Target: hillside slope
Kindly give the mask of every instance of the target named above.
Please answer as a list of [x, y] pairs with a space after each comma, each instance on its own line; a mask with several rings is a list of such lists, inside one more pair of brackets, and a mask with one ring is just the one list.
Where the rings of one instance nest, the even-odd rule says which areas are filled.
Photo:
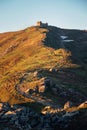
[[[15, 104], [31, 102], [33, 101], [38, 102], [38, 101], [42, 102], [42, 105], [56, 105], [54, 104], [62, 105], [68, 100], [76, 104], [78, 104], [86, 100], [87, 100], [87, 81], [86, 77], [87, 73], [87, 66], [86, 68], [87, 60], [87, 32], [78, 30], [74, 30], [62, 29], [52, 26], [42, 27], [37, 26], [33, 26], [20, 31], [4, 33], [0, 34], [0, 100], [3, 102], [8, 102], [11, 104]], [[45, 92], [44, 90], [40, 90], [36, 92], [36, 90], [35, 90], [37, 86], [41, 89], [45, 88]], [[29, 90], [33, 91], [31, 95], [29, 97]]]

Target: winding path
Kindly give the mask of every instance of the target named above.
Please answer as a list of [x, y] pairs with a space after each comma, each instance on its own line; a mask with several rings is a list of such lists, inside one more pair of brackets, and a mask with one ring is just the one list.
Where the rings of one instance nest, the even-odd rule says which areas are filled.
[[60, 110], [58, 109], [60, 109], [59, 105], [58, 105], [54, 103], [53, 102], [51, 99], [46, 99], [48, 98], [39, 94], [39, 95], [34, 94], [36, 95], [32, 94], [30, 94], [26, 93], [20, 89], [21, 88], [17, 85], [16, 84], [15, 88], [18, 93], [27, 98], [29, 98], [35, 101], [36, 102], [37, 102], [45, 106], [50, 106], [52, 108]]

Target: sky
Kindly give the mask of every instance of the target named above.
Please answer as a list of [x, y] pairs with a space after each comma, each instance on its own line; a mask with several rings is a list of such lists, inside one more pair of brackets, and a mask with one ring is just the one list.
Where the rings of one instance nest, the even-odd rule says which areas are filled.
[[61, 28], [76, 29], [83, 29], [87, 30], [87, 0], [0, 0], [0, 33], [3, 32], [20, 30], [24, 29], [30, 26], [35, 25], [37, 21], [48, 22], [49, 25], [56, 26]]

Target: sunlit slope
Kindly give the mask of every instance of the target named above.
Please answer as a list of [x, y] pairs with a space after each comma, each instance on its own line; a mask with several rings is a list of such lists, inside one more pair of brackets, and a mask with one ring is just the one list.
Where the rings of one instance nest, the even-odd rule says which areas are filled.
[[[70, 54], [71, 53], [66, 51], [62, 49], [60, 49], [56, 50], [50, 46], [51, 47], [47, 47], [45, 44], [45, 40], [47, 36], [47, 34], [46, 34], [49, 30], [44, 28], [32, 27], [31, 27], [22, 31], [16, 32], [7, 33], [3, 34], [0, 34], [0, 71], [1, 77], [6, 76], [10, 74], [14, 74], [16, 71], [19, 72], [31, 69], [46, 68], [55, 67], [55, 64], [57, 67], [57, 63], [59, 66], [62, 65], [64, 61], [64, 57], [66, 61], [67, 58]], [[49, 40], [49, 45], [50, 43], [50, 38]], [[56, 40], [55, 38], [54, 40]], [[59, 43], [60, 45], [60, 42]], [[54, 43], [53, 44], [54, 46]]]
[[[25, 102], [29, 99], [27, 99], [21, 95], [19, 95], [17, 91], [15, 89], [16, 84], [20, 81], [20, 77], [23, 77], [23, 74], [31, 71], [40, 70], [44, 70], [44, 75], [42, 75], [47, 77], [47, 76], [51, 78], [53, 77], [55, 82], [62, 82], [62, 78], [64, 80], [65, 75], [70, 72], [71, 74], [76, 69], [81, 68], [83, 64], [83, 68], [86, 69], [85, 65], [86, 64], [82, 62], [82, 56], [80, 60], [80, 58], [78, 48], [75, 44], [75, 42], [72, 42], [70, 46], [69, 45], [68, 43], [64, 43], [61, 38], [61, 35], [65, 35], [65, 32], [62, 30], [58, 28], [49, 26], [45, 28], [41, 28], [36, 26], [32, 26], [24, 30], [16, 32], [11, 32], [0, 34], [0, 100], [3, 101], [7, 101], [11, 103], [16, 103]], [[58, 80], [56, 77], [57, 74], [50, 74], [46, 72], [45, 71], [49, 71], [50, 69], [54, 69], [66, 71], [61, 78], [61, 75]], [[84, 79], [86, 72], [82, 70], [77, 70], [75, 71], [77, 72], [74, 77], [74, 79], [77, 75], [77, 81], [79, 76], [78, 72]], [[67, 77], [64, 82], [67, 84], [69, 80], [68, 77]], [[74, 52], [78, 51], [76, 54], [77, 55], [72, 55]], [[71, 45], [73, 45], [73, 52], [72, 54], [72, 49]], [[83, 75], [81, 75], [80, 71], [84, 72], [83, 73]], [[72, 61], [74, 61], [77, 60], [77, 63]], [[67, 70], [67, 69], [69, 69], [68, 73]], [[66, 34], [67, 35], [68, 35], [67, 31]], [[79, 61], [78, 58], [78, 56], [79, 57]]]

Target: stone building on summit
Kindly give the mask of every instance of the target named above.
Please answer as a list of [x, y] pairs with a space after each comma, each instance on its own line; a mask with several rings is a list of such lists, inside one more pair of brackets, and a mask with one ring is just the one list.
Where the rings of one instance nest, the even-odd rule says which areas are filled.
[[36, 26], [45, 27], [49, 26], [48, 25], [48, 23], [42, 23], [42, 21], [38, 21], [36, 24]]

